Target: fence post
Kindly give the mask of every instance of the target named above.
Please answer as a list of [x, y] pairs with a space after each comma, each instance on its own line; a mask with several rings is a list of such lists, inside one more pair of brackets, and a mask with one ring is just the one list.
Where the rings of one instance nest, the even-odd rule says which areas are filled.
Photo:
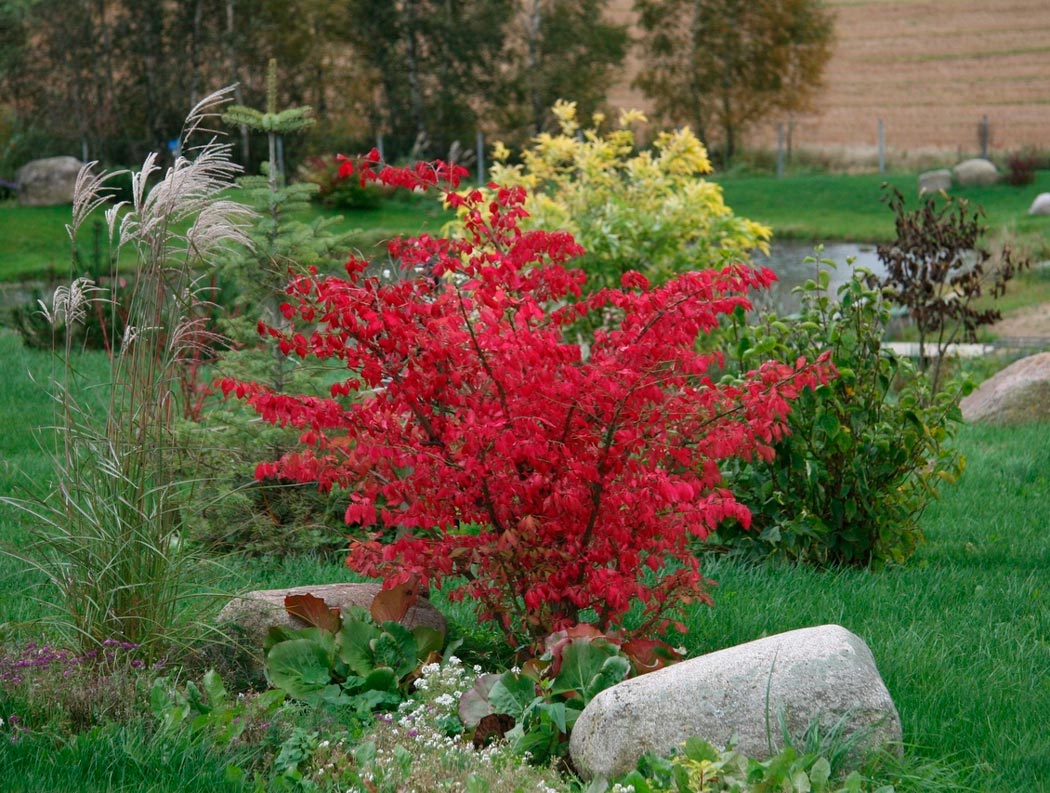
[[878, 146], [878, 156], [879, 172], [880, 174], [885, 172], [885, 148], [884, 125], [883, 119], [879, 118], [877, 126]]
[[376, 139], [376, 148], [380, 156], [380, 162], [386, 162], [384, 151], [384, 144], [383, 137], [382, 133], [378, 133]]
[[777, 124], [777, 148], [776, 171], [777, 178], [782, 178], [784, 173], [784, 125], [782, 122]]
[[987, 115], [983, 115], [978, 128], [978, 140], [982, 158], [987, 159], [990, 134], [989, 120]]
[[479, 130], [476, 134], [476, 151], [478, 187], [482, 186], [486, 183], [485, 174], [484, 141], [484, 133]]

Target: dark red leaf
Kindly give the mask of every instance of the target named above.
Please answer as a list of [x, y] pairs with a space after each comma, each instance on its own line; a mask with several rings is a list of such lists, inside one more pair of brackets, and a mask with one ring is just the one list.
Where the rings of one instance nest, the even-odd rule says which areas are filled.
[[330, 607], [322, 598], [307, 593], [296, 595], [286, 595], [284, 601], [285, 609], [289, 614], [302, 620], [310, 625], [336, 634], [341, 629], [341, 616], [339, 607]]

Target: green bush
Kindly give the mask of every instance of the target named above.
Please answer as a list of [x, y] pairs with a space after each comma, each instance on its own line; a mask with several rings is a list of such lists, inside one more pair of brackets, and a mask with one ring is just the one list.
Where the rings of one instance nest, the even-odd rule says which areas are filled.
[[964, 468], [964, 459], [950, 444], [960, 418], [957, 388], [950, 387], [931, 397], [926, 380], [907, 359], [899, 358], [882, 346], [883, 330], [889, 318], [889, 308], [863, 271], [854, 274], [838, 291], [837, 300], [828, 294], [829, 272], [818, 269], [818, 278], [801, 287], [802, 306], [799, 318], [786, 322], [771, 316], [749, 325], [741, 313], [725, 335], [727, 365], [742, 372], [773, 355], [787, 361], [803, 355], [811, 359], [829, 350], [839, 377], [794, 401], [789, 419], [790, 435], [776, 443], [773, 458], [742, 463], [727, 473], [728, 486], [753, 512], [750, 532], [738, 524], [721, 527], [716, 537], [740, 552], [761, 556], [774, 555], [821, 565], [845, 564], [859, 566], [888, 561], [903, 562], [924, 539], [918, 519], [942, 482], [954, 483]]
[[343, 211], [347, 210], [376, 209], [385, 197], [382, 189], [373, 185], [362, 186], [357, 176], [340, 176], [340, 161], [333, 155], [311, 157], [299, 170], [300, 180], [318, 185], [316, 200], [326, 207]]

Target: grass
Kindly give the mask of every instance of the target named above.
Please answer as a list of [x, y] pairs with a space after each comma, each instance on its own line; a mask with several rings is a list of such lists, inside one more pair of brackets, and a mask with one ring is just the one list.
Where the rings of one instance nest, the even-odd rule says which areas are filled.
[[[1050, 790], [1050, 735], [1045, 728], [1050, 712], [1050, 592], [1045, 575], [1050, 559], [1050, 424], [1010, 429], [966, 427], [960, 441], [970, 464], [961, 486], [930, 507], [923, 520], [928, 542], [907, 566], [878, 571], [817, 572], [804, 568], [746, 568], [715, 562], [705, 572], [719, 581], [715, 609], [697, 614], [692, 624], [696, 636], [690, 649], [707, 651], [779, 631], [828, 622], [839, 623], [867, 639], [900, 712], [906, 741], [928, 757], [958, 757], [981, 773], [980, 790]], [[756, 608], [755, 593], [761, 593], [761, 606]]]
[[[0, 282], [16, 282], [32, 279], [52, 280], [57, 277], [65, 278], [70, 266], [70, 242], [64, 227], [70, 220], [70, 206], [38, 207], [22, 207], [13, 202], [0, 203]], [[341, 212], [320, 208], [314, 209], [310, 215], [327, 217], [342, 216], [338, 229], [360, 231], [361, 247], [369, 247], [377, 240], [394, 234], [416, 232], [422, 228], [434, 234], [446, 218], [434, 201], [389, 201], [374, 209]], [[92, 252], [86, 244], [81, 243], [81, 254], [85, 262], [90, 262]], [[135, 260], [130, 251], [126, 251], [121, 263], [129, 265]], [[85, 223], [84, 239], [89, 240], [91, 225], [95, 217]], [[101, 212], [96, 212], [96, 216], [101, 221]]]
[[7, 745], [0, 752], [0, 773], [8, 793], [40, 793], [44, 791], [80, 791], [84, 793], [160, 793], [164, 791], [184, 791], [188, 793], [211, 793], [243, 791], [242, 785], [227, 778], [226, 769], [239, 757], [237, 752], [218, 752], [205, 742], [157, 733], [144, 720], [123, 724], [114, 723], [79, 735], [62, 737], [35, 734]]
[[[1050, 687], [1050, 589], [1045, 576], [1050, 563], [1050, 424], [1013, 429], [965, 427], [959, 442], [970, 463], [962, 484], [930, 507], [923, 519], [928, 541], [907, 566], [874, 571], [821, 572], [799, 567], [750, 567], [715, 558], [705, 562], [705, 574], [717, 580], [714, 609], [698, 608], [691, 616], [685, 645], [693, 656], [782, 631], [825, 623], [839, 623], [867, 640], [901, 715], [909, 754], [918, 764], [951, 761], [969, 770], [972, 788], [983, 791], [1021, 790], [1050, 792]], [[16, 751], [0, 753], [0, 773], [19, 790], [100, 789], [224, 789], [221, 756], [199, 756], [197, 745], [155, 746], [135, 725], [123, 724], [77, 737], [56, 737], [52, 743], [39, 736]], [[0, 385], [0, 419], [9, 430], [0, 439], [0, 491], [7, 494], [24, 478], [42, 482], [49, 476], [30, 429], [50, 422], [50, 409], [25, 372], [46, 372], [46, 355], [23, 350], [13, 333], [0, 334], [0, 352], [9, 374]], [[347, 579], [341, 561], [311, 556], [232, 561], [229, 588], [260, 588]], [[43, 607], [25, 595], [39, 580], [6, 557], [0, 560], [0, 622], [20, 623], [40, 614]], [[455, 634], [465, 635], [483, 663], [501, 656], [493, 634], [475, 624], [468, 606], [448, 604], [437, 592], [435, 601], [448, 615]], [[27, 533], [12, 509], [0, 510], [0, 542], [18, 545]], [[194, 770], [183, 788], [170, 781], [191, 766]], [[156, 776], [142, 783], [142, 770], [156, 763]], [[97, 356], [86, 355], [81, 363], [103, 370]], [[11, 628], [9, 635], [31, 636], [30, 627]]]
[[[778, 178], [774, 176], [716, 177], [722, 186], [726, 201], [736, 214], [770, 225], [774, 231], [774, 237], [810, 240], [840, 240], [862, 242], [882, 242], [891, 240], [894, 234], [893, 215], [881, 201], [883, 182], [895, 186], [908, 198], [916, 194], [916, 176], [911, 173], [850, 175], [834, 174], [803, 174]], [[1031, 202], [1037, 193], [1050, 192], [1050, 171], [1040, 171], [1034, 184], [1021, 189], [1004, 184], [983, 187], [956, 188], [951, 193], [985, 209], [985, 225], [992, 231], [1007, 232], [1011, 237], [1034, 238], [1046, 254], [1046, 237], [1050, 237], [1050, 216], [1033, 217], [1027, 214]]]
[[[893, 216], [880, 200], [882, 182], [893, 184], [907, 196], [915, 195], [916, 175], [899, 173], [886, 175], [798, 174], [778, 179], [774, 176], [716, 176], [735, 214], [771, 225], [777, 238], [871, 242], [887, 241], [893, 237]], [[67, 273], [69, 264], [69, 243], [64, 229], [69, 217], [69, 207], [23, 208], [9, 202], [0, 206], [0, 283]], [[1034, 195], [1050, 191], [1050, 171], [1041, 171], [1033, 185], [1020, 189], [1003, 184], [954, 190], [953, 194], [985, 207], [986, 223], [994, 232], [1025, 241], [1040, 255], [1048, 255], [1050, 216], [1032, 217], [1026, 214]], [[447, 216], [431, 201], [388, 201], [376, 209], [341, 212], [315, 207], [310, 216], [343, 217], [336, 230], [357, 230], [361, 248], [371, 247], [377, 241], [399, 233], [425, 231], [435, 233]]]

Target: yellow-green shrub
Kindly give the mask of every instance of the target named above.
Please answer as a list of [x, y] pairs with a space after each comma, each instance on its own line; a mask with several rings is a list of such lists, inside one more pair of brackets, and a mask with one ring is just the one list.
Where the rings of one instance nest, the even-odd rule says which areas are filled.
[[646, 120], [638, 111], [623, 111], [614, 131], [600, 132], [604, 117], [596, 114], [589, 129], [580, 128], [574, 103], [557, 102], [552, 110], [561, 128], [557, 134], [541, 133], [522, 154], [521, 164], [508, 164], [509, 151], [497, 143], [490, 181], [503, 185], [523, 185], [529, 192], [523, 228], [563, 229], [570, 232], [587, 252], [577, 263], [589, 274], [588, 288], [619, 285], [622, 274], [629, 270], [638, 270], [656, 284], [677, 273], [748, 259], [753, 248], [766, 249], [771, 230], [759, 224], [734, 215], [724, 201], [721, 186], [704, 178], [712, 169], [703, 143], [687, 128], [658, 134], [651, 150], [638, 151], [632, 125]]

